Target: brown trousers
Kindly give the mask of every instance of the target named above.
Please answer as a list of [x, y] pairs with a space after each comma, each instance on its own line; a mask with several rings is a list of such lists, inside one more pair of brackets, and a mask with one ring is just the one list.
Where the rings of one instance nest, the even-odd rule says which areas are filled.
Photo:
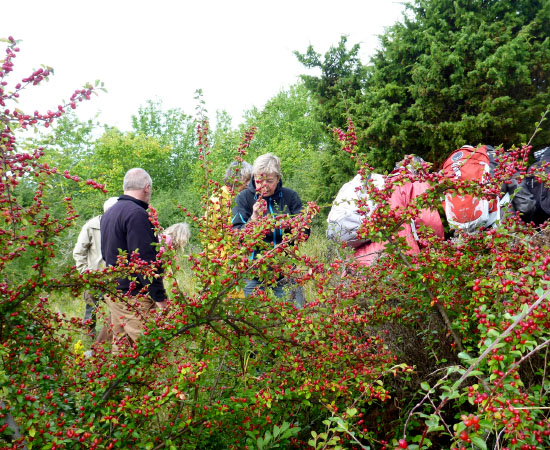
[[125, 345], [133, 345], [141, 334], [155, 307], [155, 302], [148, 297], [144, 298], [139, 298], [128, 296], [124, 296], [116, 299], [106, 294], [105, 299], [110, 312], [113, 336], [112, 339], [112, 353], [117, 354], [121, 352], [121, 348]]

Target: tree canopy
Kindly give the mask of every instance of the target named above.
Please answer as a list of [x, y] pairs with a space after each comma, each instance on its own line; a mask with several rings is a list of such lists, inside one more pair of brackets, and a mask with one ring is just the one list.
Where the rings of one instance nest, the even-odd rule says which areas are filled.
[[[322, 67], [322, 75], [316, 78], [304, 77], [307, 87], [319, 97], [321, 108], [331, 108], [344, 98], [355, 104], [347, 108], [358, 129], [359, 151], [367, 154], [369, 161], [379, 168], [388, 169], [405, 154], [415, 153], [439, 164], [451, 150], [465, 144], [484, 143], [508, 147], [527, 142], [537, 120], [550, 102], [548, 81], [550, 65], [550, 2], [529, 0], [513, 2], [479, 0], [469, 1], [435, 0], [417, 0], [408, 4], [403, 20], [390, 27], [380, 38], [381, 45], [365, 71], [360, 71], [359, 62], [350, 63], [357, 50], [343, 51], [341, 47], [345, 40], [326, 54], [322, 63], [312, 49], [298, 58], [308, 67]], [[547, 144], [550, 139], [550, 131], [539, 133], [534, 142], [535, 147]], [[322, 113], [321, 117], [327, 126], [335, 126], [342, 117]], [[347, 68], [344, 72], [335, 73], [341, 82], [333, 80], [334, 74], [324, 69], [335, 66]], [[355, 92], [345, 89], [346, 81], [358, 76]], [[321, 101], [326, 94], [331, 100]], [[326, 89], [327, 84], [335, 87], [330, 90]]]

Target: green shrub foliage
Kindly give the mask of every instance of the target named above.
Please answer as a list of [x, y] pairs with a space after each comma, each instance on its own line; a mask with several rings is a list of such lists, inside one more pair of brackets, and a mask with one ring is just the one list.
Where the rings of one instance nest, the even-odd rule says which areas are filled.
[[[548, 359], [550, 308], [548, 289], [550, 259], [547, 229], [537, 230], [510, 214], [494, 228], [444, 241], [421, 228], [417, 231], [423, 244], [420, 253], [412, 254], [398, 231], [427, 208], [435, 207], [446, 190], [492, 197], [498, 193], [501, 182], [518, 170], [523, 174], [530, 147], [498, 151], [499, 170], [488, 184], [454, 183], [424, 164], [415, 176], [403, 170], [387, 180], [383, 190], [369, 189], [380, 208], [363, 222], [362, 232], [374, 241], [386, 242], [385, 254], [371, 267], [360, 266], [342, 247], [315, 257], [306, 251], [307, 231], [320, 208], [309, 202], [298, 216], [267, 217], [236, 231], [229, 226], [230, 204], [213, 203], [211, 197], [219, 198], [219, 184], [212, 181], [208, 122], [199, 116], [197, 131], [197, 156], [204, 178], [202, 214], [190, 218], [199, 232], [200, 250], [184, 254], [159, 245], [159, 256], [170, 297], [169, 307], [153, 315], [138, 342], [114, 357], [107, 344], [92, 344], [93, 354], [85, 353], [80, 337], [87, 324], [58, 310], [57, 295], [77, 296], [81, 290], [93, 288], [116, 296], [114, 278], [138, 272], [154, 277], [158, 270], [134, 257], [121, 260], [121, 266], [83, 275], [68, 266], [60, 277], [55, 276], [56, 238], [75, 222], [70, 197], [61, 197], [51, 182], [59, 177], [103, 191], [105, 186], [42, 162], [47, 149], [23, 151], [17, 145], [19, 127], [48, 126], [68, 107], [62, 104], [55, 113], [27, 115], [12, 107], [16, 95], [48, 75], [47, 70], [36, 71], [19, 86], [6, 84], [18, 45], [10, 38], [0, 76], [6, 83], [1, 90], [0, 253], [0, 438], [3, 448], [169, 449], [270, 448], [489, 448], [530, 449], [550, 446]], [[295, 281], [307, 291], [307, 302], [301, 309], [287, 298], [275, 298], [269, 289], [244, 299], [239, 294], [248, 278], [256, 277], [268, 286], [282, 277]], [[428, 183], [430, 188], [405, 209], [391, 209], [388, 202], [395, 186], [416, 181]], [[365, 175], [372, 169], [360, 158], [353, 122], [335, 132], [346, 156], [352, 157]], [[265, 245], [262, 237], [274, 227], [286, 230], [284, 242], [275, 248]], [[245, 132], [234, 158], [245, 158], [255, 129]], [[34, 196], [21, 201], [20, 185], [33, 179]], [[74, 93], [72, 103], [88, 98], [96, 90], [89, 86]], [[152, 223], [160, 229], [155, 208], [150, 209]]]

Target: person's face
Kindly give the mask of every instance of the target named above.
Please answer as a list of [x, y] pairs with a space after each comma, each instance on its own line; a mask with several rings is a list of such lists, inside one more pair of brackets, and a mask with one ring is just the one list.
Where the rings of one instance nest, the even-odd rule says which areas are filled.
[[280, 179], [281, 178], [273, 174], [259, 174], [255, 179], [256, 187], [256, 191], [263, 197], [268, 197], [274, 194], [275, 190]]
[[239, 184], [237, 184], [236, 189], [237, 193], [238, 193], [246, 189], [250, 181], [250, 178], [244, 178], [240, 180]]

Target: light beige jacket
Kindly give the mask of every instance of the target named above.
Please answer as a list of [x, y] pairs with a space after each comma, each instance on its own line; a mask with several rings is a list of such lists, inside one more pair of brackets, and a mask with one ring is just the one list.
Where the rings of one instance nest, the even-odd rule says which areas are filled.
[[96, 216], [87, 221], [80, 231], [76, 244], [73, 251], [73, 257], [76, 263], [76, 267], [81, 273], [87, 270], [98, 270], [106, 266], [102, 258], [101, 251], [100, 220], [102, 216]]

